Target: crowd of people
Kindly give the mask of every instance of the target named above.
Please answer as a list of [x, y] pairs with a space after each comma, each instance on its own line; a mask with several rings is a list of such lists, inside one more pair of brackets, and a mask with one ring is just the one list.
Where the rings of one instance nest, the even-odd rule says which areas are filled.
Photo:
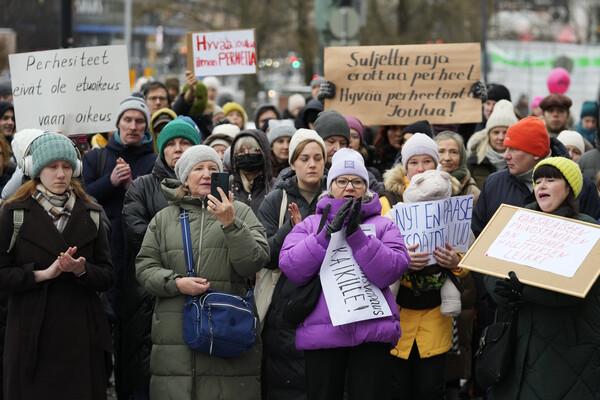
[[[115, 131], [91, 135], [84, 153], [65, 135], [34, 129], [15, 130], [15, 111], [9, 95], [0, 102], [0, 339], [3, 362], [1, 399], [105, 399], [107, 386], [114, 383], [118, 400], [217, 399], [311, 400], [320, 399], [594, 399], [600, 397], [600, 284], [595, 283], [584, 300], [523, 284], [515, 274], [503, 279], [480, 275], [459, 267], [463, 254], [449, 244], [435, 248], [433, 259], [416, 244], [407, 245], [389, 213], [395, 205], [467, 195], [473, 196], [472, 244], [502, 203], [592, 223], [600, 219], [600, 140], [597, 101], [584, 102], [578, 123], [573, 123], [570, 97], [558, 93], [545, 96], [527, 116], [515, 109], [508, 89], [500, 84], [474, 84], [471, 95], [481, 99], [482, 123], [436, 126], [423, 119], [407, 125], [365, 126], [358, 117], [323, 108], [323, 98], [335, 97], [335, 86], [321, 78], [313, 80], [309, 98], [294, 93], [283, 110], [271, 103], [257, 107], [252, 120], [239, 102], [219, 103], [220, 80], [211, 76], [199, 81], [188, 71], [182, 87], [177, 80], [151, 81], [116, 105]], [[285, 309], [299, 289], [317, 280], [332, 236], [341, 231], [367, 280], [380, 289], [391, 311], [391, 316], [334, 326], [322, 291], [312, 311], [299, 323], [291, 322]], [[186, 296], [200, 296], [210, 289], [241, 296], [253, 285], [260, 319], [259, 335], [254, 346], [237, 358], [225, 359], [190, 350], [183, 339], [183, 309]], [[474, 374], [473, 359], [481, 332], [506, 308], [519, 303], [514, 353], [508, 375], [491, 387], [480, 387]], [[181, 226], [181, 214], [188, 215], [196, 276], [188, 276]], [[230, 175], [230, 193], [211, 191], [211, 174], [227, 171]], [[448, 281], [460, 290], [454, 300], [441, 293]], [[361, 224], [373, 225], [374, 232], [363, 231]]]

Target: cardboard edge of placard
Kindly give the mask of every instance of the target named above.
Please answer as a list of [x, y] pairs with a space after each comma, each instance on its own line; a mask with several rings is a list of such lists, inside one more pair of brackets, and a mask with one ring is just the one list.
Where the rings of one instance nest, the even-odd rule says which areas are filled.
[[[488, 242], [487, 234], [492, 230], [499, 228], [494, 226], [494, 222], [502, 216], [508, 210], [512, 212], [508, 219], [518, 210], [522, 210], [568, 221], [597, 228], [600, 226], [591, 223], [554, 215], [538, 211], [521, 208], [503, 203], [498, 209], [459, 263], [459, 267], [475, 272], [500, 278], [507, 278], [508, 271], [515, 271], [521, 282], [539, 288], [581, 298], [585, 298], [600, 274], [600, 267], [593, 271], [595, 260], [600, 259], [600, 241], [598, 241], [583, 261], [579, 269], [572, 278], [564, 277], [547, 271], [539, 270], [522, 264], [512, 263], [488, 256], [485, 253], [493, 241], [483, 247], [481, 243]], [[568, 288], [578, 279], [585, 279], [585, 275], [589, 276], [588, 282], [580, 284], [581, 290], [573, 290], [554, 284], [544, 283], [548, 280], [565, 284]], [[499, 266], [504, 267], [500, 272], [493, 269]], [[534, 272], [536, 280], [528, 277]], [[582, 272], [582, 268], [591, 272]], [[485, 262], [480, 262], [485, 258]]]
[[188, 32], [186, 33], [187, 55], [187, 67], [189, 71], [194, 71], [194, 63], [193, 61], [194, 55], [192, 38], [193, 32]]

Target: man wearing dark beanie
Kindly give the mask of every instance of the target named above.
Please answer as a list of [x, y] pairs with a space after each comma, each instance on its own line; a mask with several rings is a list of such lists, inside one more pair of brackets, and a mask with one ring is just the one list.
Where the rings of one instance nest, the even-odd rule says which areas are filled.
[[314, 129], [325, 142], [327, 153], [327, 158], [326, 167], [330, 166], [333, 155], [341, 148], [346, 148], [349, 146], [350, 136], [350, 129], [344, 117], [336, 111], [332, 110], [327, 110], [320, 113], [317, 118], [314, 125]]

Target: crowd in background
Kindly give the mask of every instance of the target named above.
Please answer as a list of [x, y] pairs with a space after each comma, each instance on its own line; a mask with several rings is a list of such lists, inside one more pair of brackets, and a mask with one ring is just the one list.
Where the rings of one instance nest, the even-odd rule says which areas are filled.
[[[517, 276], [504, 280], [472, 273], [458, 266], [463, 255], [448, 244], [434, 250], [435, 264], [415, 245], [406, 245], [397, 226], [387, 217], [395, 204], [473, 195], [472, 240], [478, 236], [502, 203], [595, 223], [600, 219], [600, 147], [598, 101], [585, 101], [578, 116], [571, 115], [571, 98], [553, 93], [532, 103], [528, 115], [514, 108], [509, 90], [501, 84], [473, 84], [470, 95], [481, 99], [481, 123], [437, 126], [423, 119], [407, 125], [365, 126], [358, 117], [324, 109], [323, 99], [335, 97], [335, 85], [319, 77], [311, 83], [312, 95], [291, 94], [283, 111], [271, 103], [257, 107], [252, 118], [239, 102], [219, 103], [220, 82], [215, 76], [198, 80], [189, 71], [182, 86], [177, 80], [151, 81], [116, 105], [116, 130], [73, 141], [62, 135], [35, 129], [15, 130], [15, 112], [9, 93], [0, 93], [0, 187], [3, 203], [0, 221], [0, 333], [2, 339], [4, 399], [103, 399], [112, 374], [118, 399], [386, 399], [592, 399], [600, 396], [600, 308], [598, 283], [583, 300], [521, 284]], [[276, 273], [269, 304], [261, 316], [260, 341], [240, 358], [226, 360], [190, 351], [182, 340], [182, 309], [185, 295], [196, 296], [213, 289], [241, 295], [255, 278]], [[389, 317], [333, 327], [322, 293], [313, 313], [297, 325], [285, 318], [285, 306], [296, 290], [317, 277], [332, 234], [344, 229], [355, 258], [370, 282], [381, 288], [393, 314]], [[516, 350], [509, 375], [493, 387], [479, 387], [473, 374], [473, 358], [481, 333], [507, 304], [519, 304]], [[181, 209], [189, 212], [197, 277], [187, 277], [179, 217]], [[218, 199], [211, 195], [211, 173], [230, 172], [230, 191]], [[461, 290], [452, 304], [443, 289], [448, 281]], [[371, 237], [359, 228], [364, 222], [376, 226]]]

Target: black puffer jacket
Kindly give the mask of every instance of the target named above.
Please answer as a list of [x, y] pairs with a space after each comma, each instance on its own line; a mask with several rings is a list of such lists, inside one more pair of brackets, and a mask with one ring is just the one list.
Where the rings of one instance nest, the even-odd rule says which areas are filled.
[[160, 189], [160, 182], [166, 178], [175, 178], [174, 172], [164, 164], [162, 159], [158, 157], [151, 173], [137, 178], [126, 192], [123, 209], [124, 228], [127, 240], [126, 245], [126, 255], [127, 267], [123, 274], [119, 292], [121, 296], [121, 306], [118, 312], [120, 321], [116, 344], [120, 349], [116, 367], [119, 395], [129, 394], [136, 390], [147, 388], [149, 384], [150, 374], [149, 366], [152, 343], [150, 335], [154, 301], [154, 297], [147, 293], [138, 282], [135, 275], [135, 257], [139, 251], [148, 225], [156, 213], [168, 205], [163, 193]]
[[[295, 349], [295, 327], [283, 319], [283, 308], [295, 288], [282, 273], [273, 292], [271, 304], [265, 318], [263, 330], [263, 367], [262, 380], [264, 399], [285, 399], [289, 400], [306, 399], [306, 392], [303, 353]], [[258, 212], [258, 217], [266, 230], [270, 251], [270, 263], [265, 267], [273, 269], [278, 268], [279, 255], [284, 239], [292, 229], [289, 213], [286, 213], [283, 225], [279, 227], [280, 212], [284, 189], [287, 194], [287, 205], [293, 202], [297, 204], [303, 218], [315, 212], [318, 194], [310, 204], [302, 196], [298, 188], [296, 175], [288, 175], [286, 179], [280, 182], [272, 192], [268, 194]], [[322, 189], [326, 187], [326, 180], [322, 179]]]
[[[250, 206], [253, 211], [256, 215], [261, 204], [273, 186], [272, 170], [269, 143], [265, 133], [256, 129], [248, 129], [239, 133], [232, 142], [231, 164], [231, 168], [233, 172], [233, 177], [232, 190], [236, 199]], [[246, 192], [243, 185], [239, 168], [236, 164], [235, 156], [233, 151], [239, 139], [245, 136], [252, 136], [258, 143], [262, 151], [264, 161], [262, 173], [254, 179], [251, 192]]]

